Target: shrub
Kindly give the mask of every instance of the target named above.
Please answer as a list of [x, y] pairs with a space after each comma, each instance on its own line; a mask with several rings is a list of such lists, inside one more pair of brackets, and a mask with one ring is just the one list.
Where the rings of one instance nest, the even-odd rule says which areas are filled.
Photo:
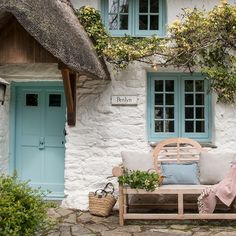
[[45, 192], [38, 189], [36, 190], [29, 187], [28, 182], [20, 182], [15, 173], [13, 177], [4, 175], [0, 176], [0, 235], [23, 236], [32, 235], [36, 232], [43, 231], [50, 228], [53, 224], [52, 220], [47, 216], [47, 211], [49, 204], [44, 201], [42, 197], [45, 197]]

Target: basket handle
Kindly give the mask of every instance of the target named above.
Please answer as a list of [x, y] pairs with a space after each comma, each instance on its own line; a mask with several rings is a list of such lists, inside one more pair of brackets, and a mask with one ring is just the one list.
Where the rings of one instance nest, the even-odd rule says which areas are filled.
[[[110, 182], [108, 182], [103, 189], [97, 189], [94, 194], [97, 195], [98, 195], [99, 190], [102, 196], [103, 195], [107, 196], [107, 194], [109, 194], [113, 195], [115, 188], [114, 190], [114, 185]], [[111, 188], [111, 190], [108, 189]]]
[[[110, 193], [112, 195], [113, 194], [115, 189], [113, 184], [110, 182], [108, 182], [105, 186], [103, 190], [106, 194]], [[110, 188], [111, 188], [111, 190], [107, 190]]]

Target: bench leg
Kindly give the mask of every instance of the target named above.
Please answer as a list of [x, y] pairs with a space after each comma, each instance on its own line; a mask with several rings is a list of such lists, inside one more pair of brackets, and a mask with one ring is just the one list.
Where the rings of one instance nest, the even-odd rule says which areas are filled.
[[119, 187], [119, 222], [120, 226], [123, 226], [124, 224], [124, 206], [125, 208], [124, 203], [124, 198], [123, 187], [121, 184]]
[[184, 213], [183, 198], [183, 194], [179, 193], [178, 196], [178, 213], [179, 215], [183, 215]]
[[124, 196], [124, 214], [128, 213], [127, 212], [128, 206], [128, 196], [126, 193]]

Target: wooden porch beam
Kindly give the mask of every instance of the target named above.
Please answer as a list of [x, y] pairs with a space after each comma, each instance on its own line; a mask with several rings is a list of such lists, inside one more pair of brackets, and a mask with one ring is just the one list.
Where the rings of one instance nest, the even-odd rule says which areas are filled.
[[76, 82], [77, 74], [75, 73], [71, 73], [69, 69], [63, 69], [61, 70], [63, 81], [65, 94], [67, 106], [67, 122], [69, 126], [75, 126], [76, 120]]

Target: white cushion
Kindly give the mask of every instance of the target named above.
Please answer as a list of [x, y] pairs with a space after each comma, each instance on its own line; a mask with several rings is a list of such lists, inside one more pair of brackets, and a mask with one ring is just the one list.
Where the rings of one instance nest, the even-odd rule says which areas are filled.
[[219, 153], [218, 151], [217, 153], [211, 152], [202, 152], [200, 156], [199, 166], [200, 174], [200, 183], [208, 185], [215, 184], [219, 183], [226, 175], [229, 169], [230, 169], [231, 163], [233, 161], [235, 161], [236, 157], [236, 153], [224, 152]]
[[129, 151], [122, 151], [121, 154], [124, 168], [125, 168], [129, 170], [134, 170], [147, 171], [154, 168], [152, 156], [152, 153], [133, 152]]

